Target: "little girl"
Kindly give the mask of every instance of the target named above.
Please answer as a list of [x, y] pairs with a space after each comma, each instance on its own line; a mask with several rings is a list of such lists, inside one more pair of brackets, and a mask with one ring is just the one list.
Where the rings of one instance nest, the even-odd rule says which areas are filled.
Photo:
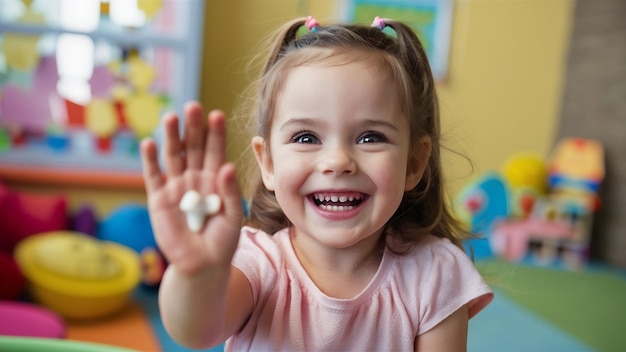
[[[199, 104], [190, 102], [185, 108], [184, 138], [180, 139], [176, 115], [164, 117], [163, 174], [158, 164], [155, 142], [146, 139], [141, 146], [145, 181], [152, 224], [158, 244], [170, 263], [160, 286], [159, 303], [164, 325], [175, 341], [193, 348], [205, 348], [226, 342], [226, 350], [398, 351], [419, 350], [453, 351], [466, 349], [468, 319], [485, 307], [494, 296], [461, 248], [464, 235], [445, 204], [440, 159], [440, 122], [435, 86], [424, 49], [412, 30], [400, 22], [377, 18], [372, 26], [348, 25], [319, 26], [313, 18], [288, 22], [276, 40], [259, 83], [258, 102], [254, 115], [259, 127], [251, 145], [261, 174], [250, 200], [249, 215], [243, 228], [242, 198], [233, 164], [225, 162], [225, 117], [221, 111], [211, 111], [205, 125]], [[222, 202], [219, 211], [202, 222], [197, 234], [189, 228], [178, 202], [190, 189], [202, 195], [218, 194]], [[396, 36], [382, 33], [389, 26]], [[297, 34], [304, 25], [309, 32]]]

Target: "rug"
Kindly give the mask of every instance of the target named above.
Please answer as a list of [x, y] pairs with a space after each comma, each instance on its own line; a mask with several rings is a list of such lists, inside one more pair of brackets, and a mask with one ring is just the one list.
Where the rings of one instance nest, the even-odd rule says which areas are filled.
[[477, 261], [477, 267], [493, 287], [524, 308], [563, 330], [598, 351], [611, 351], [626, 350], [626, 282], [626, 275], [621, 271], [597, 265], [591, 265], [583, 271], [574, 271], [558, 268], [509, 263], [502, 261]]
[[128, 348], [140, 351], [161, 351], [161, 346], [158, 337], [153, 328], [152, 323], [147, 317], [144, 310], [139, 303], [133, 301], [120, 313], [106, 318], [84, 321], [67, 321], [67, 339], [88, 342], [92, 342]]

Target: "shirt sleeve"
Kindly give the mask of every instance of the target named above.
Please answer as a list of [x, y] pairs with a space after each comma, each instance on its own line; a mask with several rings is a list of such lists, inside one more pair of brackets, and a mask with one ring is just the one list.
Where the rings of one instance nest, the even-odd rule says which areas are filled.
[[248, 227], [243, 227], [240, 236], [238, 247], [232, 261], [232, 265], [241, 271], [246, 277], [250, 283], [252, 289], [254, 304], [257, 307], [264, 299], [265, 293], [269, 292], [276, 282], [277, 278], [277, 271], [280, 265], [281, 257], [279, 249], [271, 236], [262, 231]]
[[493, 298], [493, 292], [484, 280], [467, 254], [447, 240], [433, 237], [427, 249], [420, 254], [422, 267], [428, 270], [423, 276], [419, 291], [420, 323], [418, 331], [418, 335], [425, 333], [434, 327], [464, 305], [467, 304], [470, 319], [491, 302]]

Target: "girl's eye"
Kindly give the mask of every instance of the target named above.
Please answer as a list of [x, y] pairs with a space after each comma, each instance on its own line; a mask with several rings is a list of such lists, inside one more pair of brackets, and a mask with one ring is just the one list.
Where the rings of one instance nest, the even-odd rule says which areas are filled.
[[309, 132], [300, 132], [295, 135], [292, 139], [292, 143], [307, 144], [319, 144], [319, 140], [316, 136]]
[[381, 134], [376, 132], [368, 131], [360, 136], [357, 142], [357, 143], [361, 144], [370, 143], [383, 143], [387, 141], [386, 137], [385, 136]]

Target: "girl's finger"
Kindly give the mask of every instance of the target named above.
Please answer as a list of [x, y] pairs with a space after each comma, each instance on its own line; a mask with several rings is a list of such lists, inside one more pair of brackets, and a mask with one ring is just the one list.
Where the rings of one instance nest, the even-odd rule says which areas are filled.
[[238, 236], [232, 236], [227, 234], [239, 234], [243, 220], [243, 207], [241, 193], [236, 175], [236, 170], [234, 164], [228, 163], [222, 166], [218, 172], [216, 182], [218, 193], [223, 202], [223, 206], [222, 210], [224, 215], [223, 222], [224, 229], [219, 232], [223, 235], [218, 236], [219, 247], [226, 253], [232, 254], [235, 250], [238, 242]]
[[231, 223], [235, 224], [238, 228], [241, 224], [241, 221], [243, 217], [243, 209], [241, 192], [237, 178], [235, 165], [231, 163], [227, 163], [221, 167], [217, 176], [217, 187], [219, 191], [219, 195], [223, 199], [225, 212]]
[[208, 124], [207, 139], [205, 148], [204, 167], [205, 169], [218, 171], [217, 170], [221, 167], [225, 160], [225, 117], [223, 112], [218, 110], [212, 110], [208, 116]]
[[196, 102], [191, 102], [185, 105], [185, 129], [184, 134], [185, 142], [186, 164], [189, 169], [200, 170], [203, 164], [203, 157], [205, 141], [205, 132], [201, 106]]
[[142, 162], [142, 172], [146, 190], [148, 194], [157, 190], [162, 186], [164, 182], [157, 158], [157, 150], [156, 145], [152, 139], [144, 139], [140, 145], [140, 150]]
[[185, 163], [182, 154], [184, 151], [184, 145], [181, 141], [179, 133], [178, 118], [176, 114], [170, 113], [165, 116], [163, 121], [164, 125], [164, 137], [165, 137], [162, 151], [166, 174], [169, 177], [178, 176], [184, 171]]

